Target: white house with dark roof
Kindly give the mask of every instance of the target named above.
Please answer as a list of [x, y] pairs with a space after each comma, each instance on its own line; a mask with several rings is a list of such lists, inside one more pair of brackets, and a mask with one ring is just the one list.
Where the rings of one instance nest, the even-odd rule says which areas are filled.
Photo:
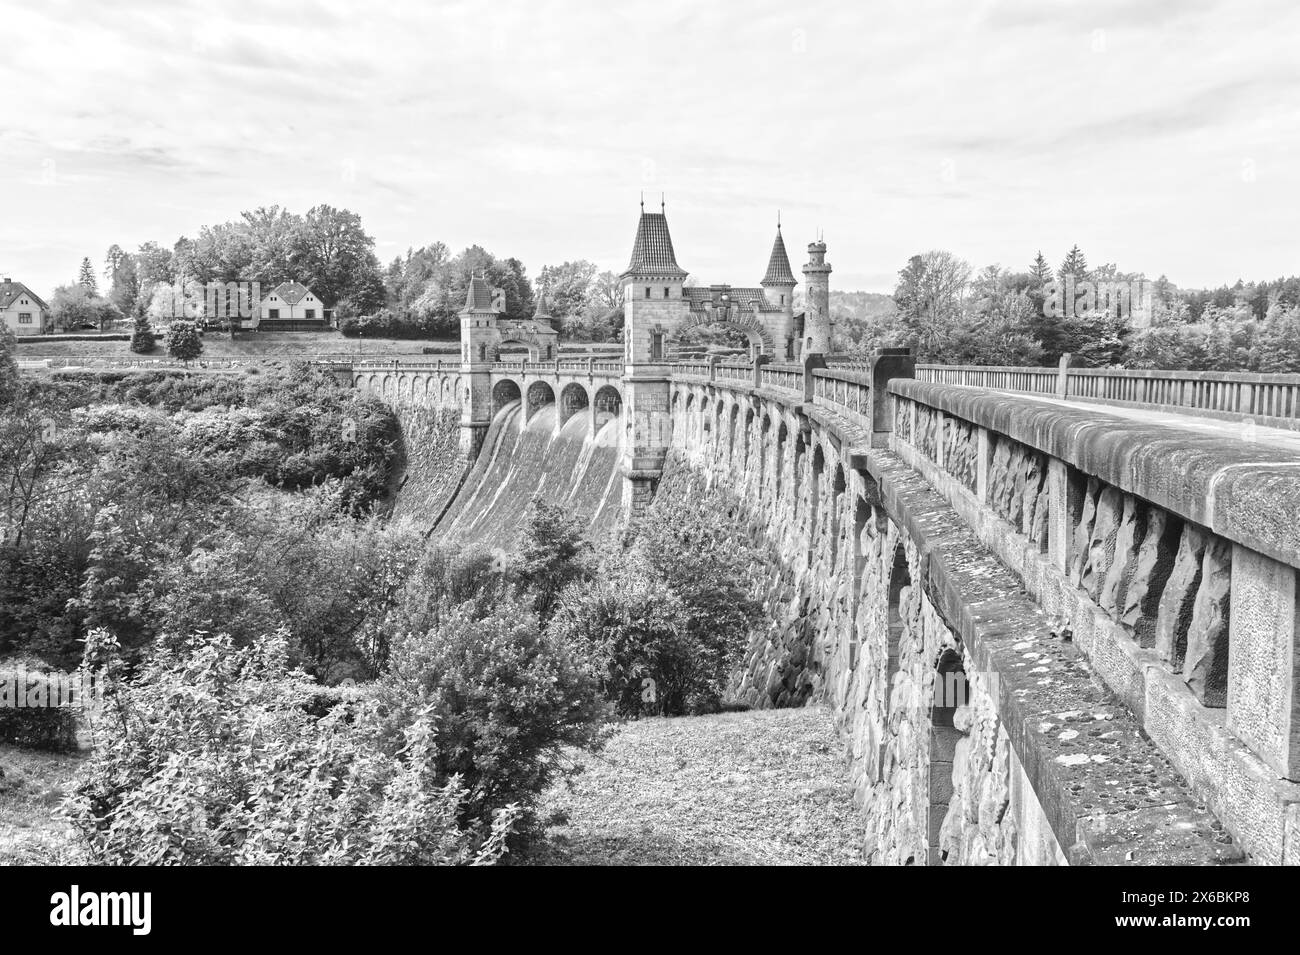
[[49, 314], [49, 308], [44, 301], [22, 283], [6, 277], [0, 280], [0, 325], [17, 335], [42, 335], [46, 329], [46, 319]]
[[333, 309], [325, 304], [311, 289], [296, 281], [289, 281], [276, 286], [259, 303], [255, 316], [255, 326], [264, 329], [279, 327], [291, 330], [304, 330], [317, 326], [323, 329], [331, 324], [333, 319]]

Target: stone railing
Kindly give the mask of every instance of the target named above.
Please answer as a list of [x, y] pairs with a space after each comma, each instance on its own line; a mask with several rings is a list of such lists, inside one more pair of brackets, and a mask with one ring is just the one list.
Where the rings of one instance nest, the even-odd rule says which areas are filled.
[[1300, 641], [1297, 636], [1297, 571], [1300, 567], [1300, 454], [1271, 446], [1229, 440], [1010, 395], [994, 395], [932, 382], [893, 379], [887, 387], [893, 398], [893, 446], [902, 458], [926, 476], [1037, 599], [1062, 639], [1072, 641], [1132, 711], [1182, 775], [1250, 850], [1278, 862], [1300, 804], [1300, 775]]
[[754, 368], [753, 364], [727, 363], [718, 362], [715, 367], [715, 379], [751, 383], [754, 378]]
[[1109, 404], [1194, 413], [1214, 417], [1252, 417], [1260, 422], [1291, 427], [1300, 422], [1300, 375], [1199, 371], [1172, 371], [1107, 368], [1084, 368], [1071, 365], [1067, 355], [1058, 367], [973, 366], [916, 365], [916, 380]]
[[763, 387], [780, 389], [795, 392], [802, 392], [804, 388], [804, 378], [805, 374], [803, 366], [795, 364], [768, 364], [761, 367], [760, 379]]
[[836, 368], [820, 368], [812, 371], [814, 384], [813, 391], [814, 398], [820, 403], [827, 404], [858, 417], [870, 418], [872, 412], [870, 378], [866, 372]]

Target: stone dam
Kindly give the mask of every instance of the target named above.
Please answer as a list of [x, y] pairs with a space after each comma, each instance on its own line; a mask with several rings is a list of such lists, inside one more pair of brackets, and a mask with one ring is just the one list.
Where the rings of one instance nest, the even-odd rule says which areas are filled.
[[[827, 704], [841, 727], [870, 859], [877, 864], [1278, 864], [1300, 862], [1300, 740], [1296, 719], [1296, 568], [1300, 566], [1300, 529], [1296, 509], [1300, 434], [1265, 428], [1243, 441], [1223, 418], [1159, 413], [1166, 403], [1062, 401], [1052, 389], [1068, 372], [1040, 368], [1044, 389], [992, 383], [983, 369], [966, 383], [945, 383], [937, 369], [916, 369], [908, 355], [887, 352], [854, 366], [811, 356], [802, 364], [696, 362], [662, 366], [669, 392], [662, 412], [637, 420], [626, 405], [623, 363], [575, 359], [495, 363], [472, 371], [458, 363], [376, 363], [334, 368], [340, 380], [391, 402], [407, 430], [408, 477], [397, 506], [427, 521], [431, 534], [508, 545], [532, 494], [571, 506], [599, 536], [655, 495], [729, 497], [765, 556], [750, 576], [770, 620], [733, 676], [732, 696], [755, 707]], [[628, 469], [629, 447], [644, 426], [665, 444], [650, 490], [643, 469]], [[475, 420], [474, 374], [487, 395], [485, 420]]]

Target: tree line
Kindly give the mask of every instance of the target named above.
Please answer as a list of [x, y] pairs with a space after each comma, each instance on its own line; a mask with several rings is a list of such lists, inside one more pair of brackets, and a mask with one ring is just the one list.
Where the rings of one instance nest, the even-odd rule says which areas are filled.
[[974, 272], [970, 264], [949, 251], [935, 250], [912, 256], [900, 273], [890, 302], [868, 301], [846, 309], [832, 300], [837, 350], [865, 353], [882, 346], [911, 346], [920, 361], [951, 364], [1028, 365], [1054, 364], [1066, 352], [1085, 365], [1198, 370], [1300, 371], [1300, 276], [1225, 286], [1212, 290], [1180, 289], [1164, 275], [1149, 281], [1144, 273], [1122, 271], [1113, 263], [1090, 266], [1084, 253], [1076, 244], [1054, 270], [1040, 250], [1026, 271], [1016, 271], [994, 264]]

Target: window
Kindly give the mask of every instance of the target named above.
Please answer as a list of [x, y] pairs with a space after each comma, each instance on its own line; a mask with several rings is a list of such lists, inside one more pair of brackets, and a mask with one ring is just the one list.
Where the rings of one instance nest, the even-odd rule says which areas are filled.
[[667, 299], [670, 295], [670, 291], [668, 287], [664, 287], [663, 292], [663, 298]]
[[663, 347], [664, 335], [660, 332], [653, 332], [651, 336], [651, 361], [656, 362], [663, 361]]
[[305, 319], [315, 319], [315, 310], [310, 308], [305, 310]]
[[277, 319], [280, 317], [279, 313], [279, 309], [273, 308], [269, 310], [269, 319]]
[[644, 298], [649, 299], [651, 296], [651, 292], [650, 287], [644, 287]]
[[780, 303], [783, 307], [785, 305], [785, 301], [786, 297], [783, 293], [780, 297]]
[[25, 312], [20, 314], [19, 312], [18, 319], [19, 324], [32, 324], [33, 320], [31, 313]]

